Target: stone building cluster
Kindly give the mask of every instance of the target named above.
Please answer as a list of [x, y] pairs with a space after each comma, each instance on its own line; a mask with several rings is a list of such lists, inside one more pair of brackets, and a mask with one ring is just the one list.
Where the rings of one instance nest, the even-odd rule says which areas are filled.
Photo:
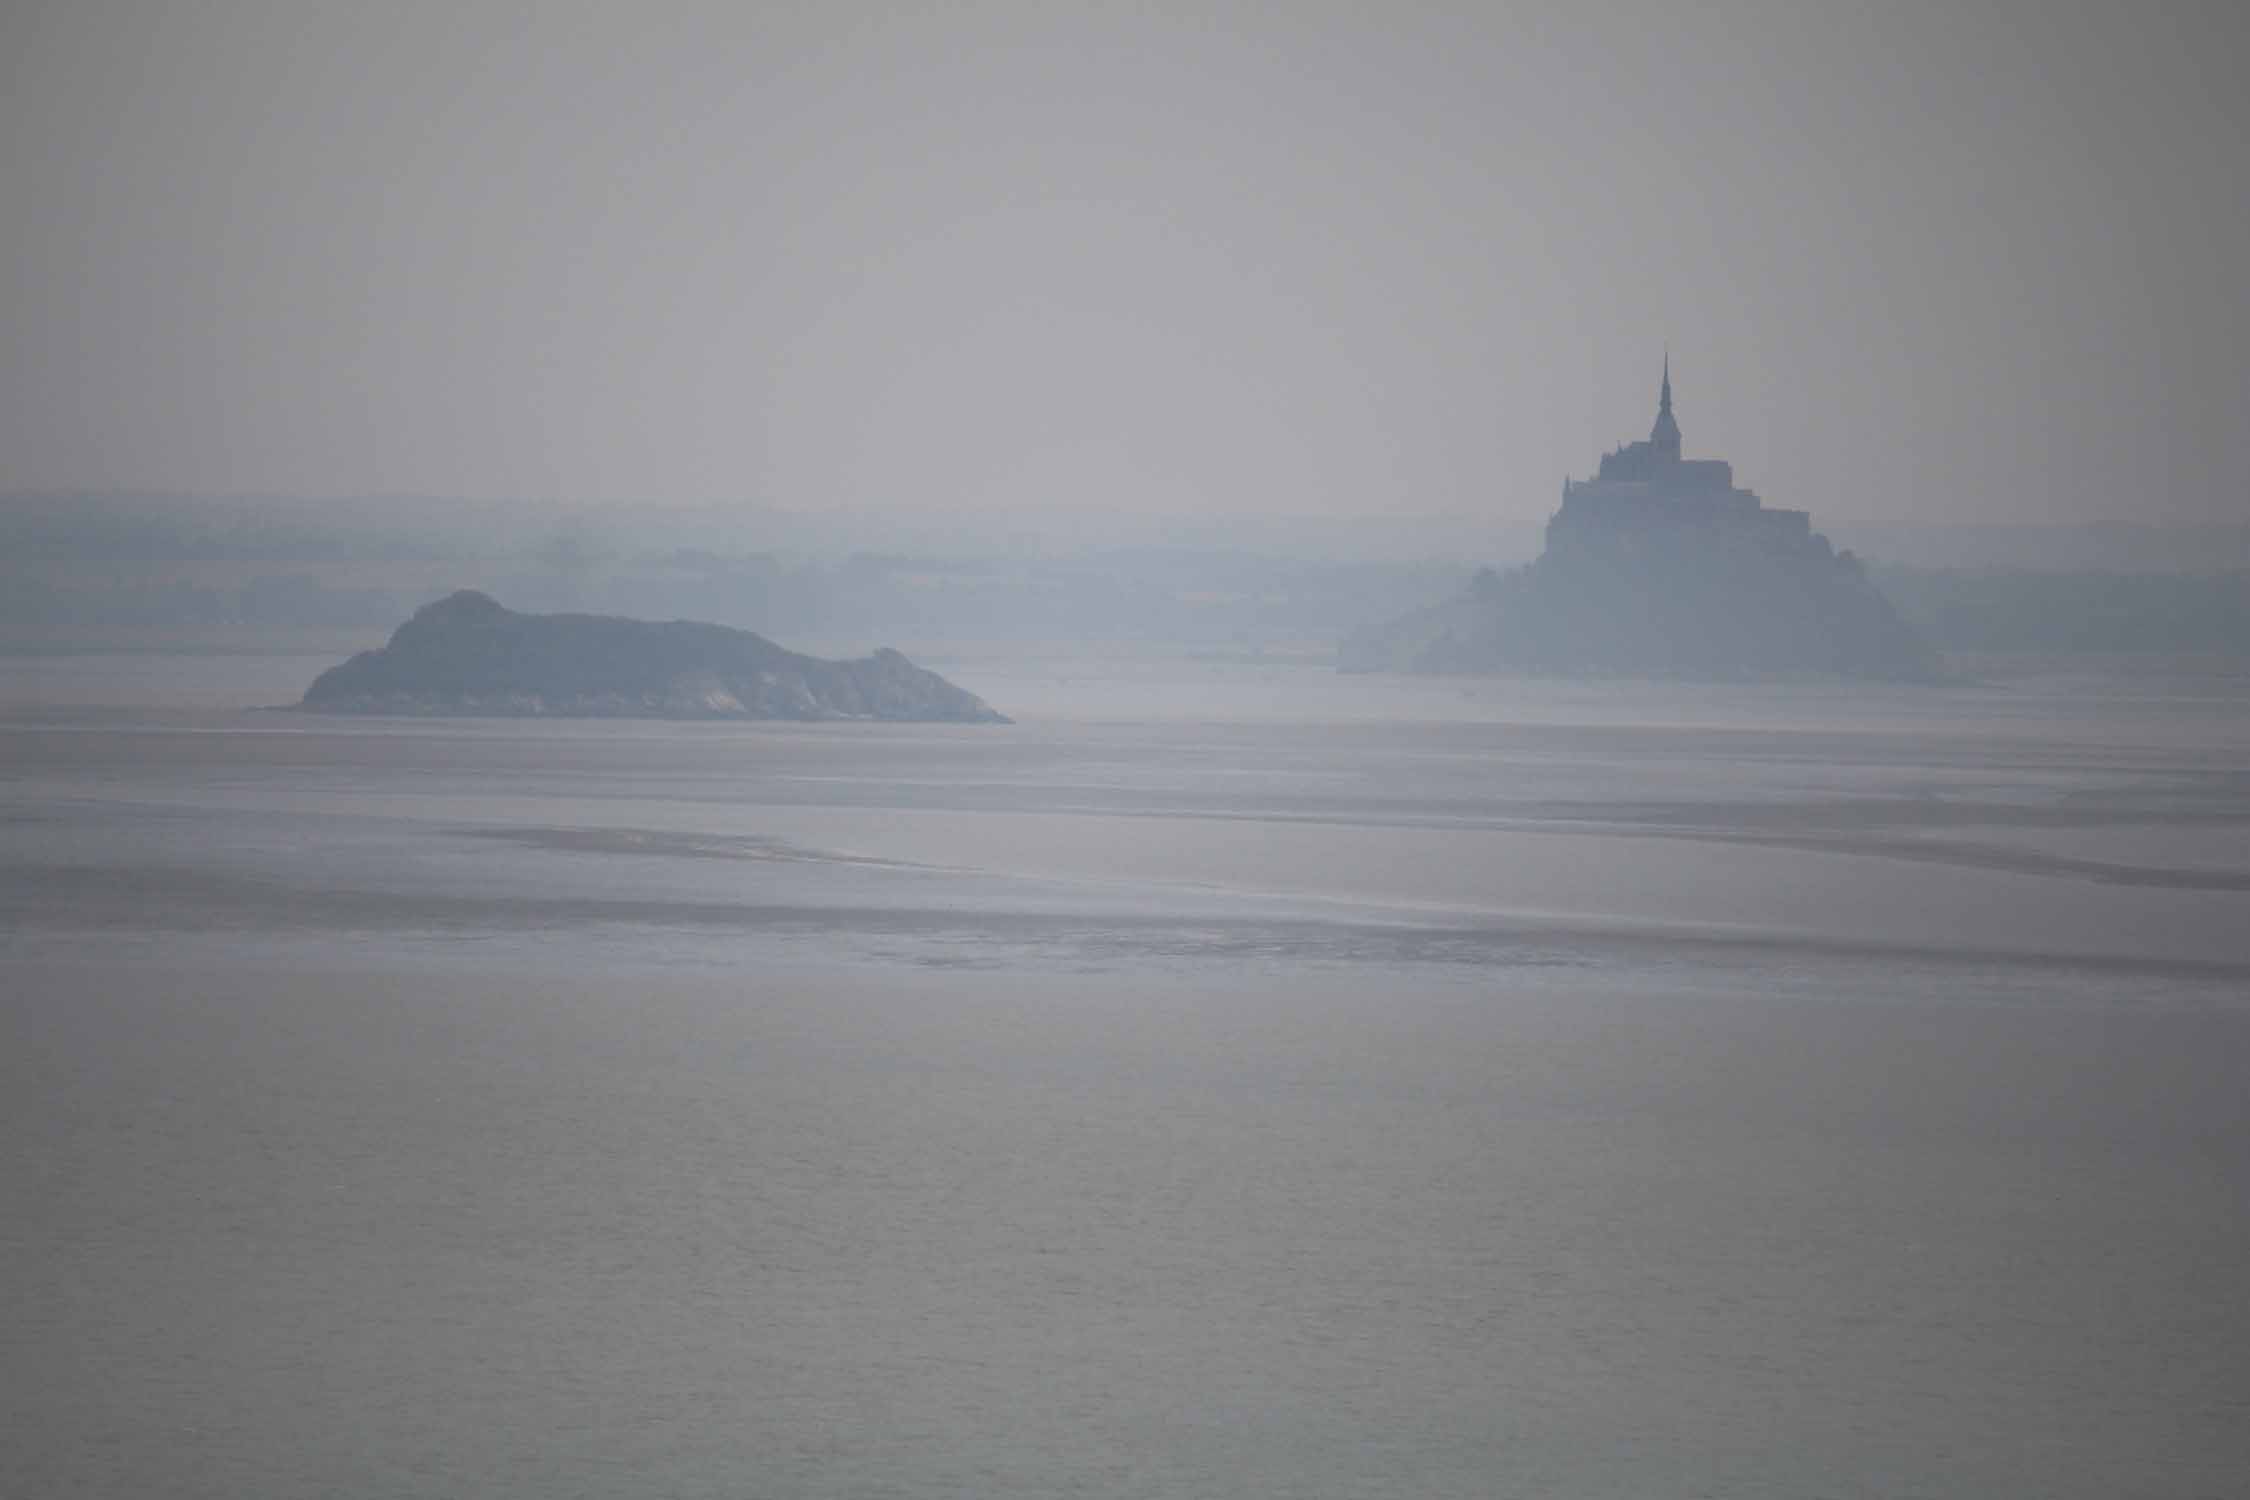
[[1699, 541], [1736, 541], [1784, 552], [1829, 553], [1829, 544], [1811, 529], [1809, 512], [1766, 508], [1754, 492], [1735, 486], [1731, 464], [1723, 460], [1683, 458], [1681, 431], [1674, 412], [1667, 354], [1664, 364], [1657, 415], [1649, 439], [1625, 444], [1602, 456], [1593, 480], [1564, 480], [1561, 506], [1547, 526], [1547, 547], [1613, 546], [1637, 537], [1694, 534]]

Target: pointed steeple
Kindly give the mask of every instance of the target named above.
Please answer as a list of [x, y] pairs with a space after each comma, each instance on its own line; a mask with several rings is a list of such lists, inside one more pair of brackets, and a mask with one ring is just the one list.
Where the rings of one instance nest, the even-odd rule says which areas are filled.
[[1664, 357], [1659, 409], [1650, 439], [1651, 446], [1661, 458], [1677, 461], [1681, 453], [1681, 434], [1673, 412], [1667, 347]]

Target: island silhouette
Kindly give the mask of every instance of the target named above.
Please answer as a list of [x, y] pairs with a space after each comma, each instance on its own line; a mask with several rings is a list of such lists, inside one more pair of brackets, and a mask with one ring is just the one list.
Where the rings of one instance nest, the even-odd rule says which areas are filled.
[[1736, 486], [1729, 462], [1684, 458], [1666, 357], [1651, 436], [1610, 451], [1591, 480], [1565, 480], [1561, 506], [1547, 524], [1545, 550], [1535, 562], [1505, 574], [1483, 569], [1459, 598], [1347, 637], [1338, 656], [1345, 670], [1462, 673], [1511, 671], [1718, 678], [1804, 673], [1911, 681], [1935, 680], [1941, 661], [1874, 586], [1860, 561], [1811, 529], [1808, 511], [1767, 508], [1753, 491]]
[[995, 724], [1011, 722], [980, 699], [888, 648], [857, 660], [833, 661], [791, 652], [757, 634], [713, 624], [683, 621], [657, 622], [584, 614], [532, 615], [509, 610], [485, 593], [463, 590], [422, 608], [394, 632], [385, 648], [361, 653], [318, 676], [299, 706], [315, 712], [435, 716], [621, 717], [726, 720], [867, 720]]

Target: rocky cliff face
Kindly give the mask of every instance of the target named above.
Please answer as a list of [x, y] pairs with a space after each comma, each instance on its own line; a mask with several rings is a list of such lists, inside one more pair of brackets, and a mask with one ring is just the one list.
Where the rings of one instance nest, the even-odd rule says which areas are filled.
[[424, 608], [400, 627], [382, 650], [362, 653], [320, 675], [303, 697], [303, 709], [330, 713], [813, 720], [855, 719], [989, 723], [1009, 722], [980, 699], [887, 649], [855, 661], [829, 661], [793, 653], [751, 632], [692, 622], [657, 623], [603, 616], [517, 614], [483, 594], [465, 590]]
[[1474, 673], [1499, 671], [1725, 678], [1807, 673], [1896, 680], [1931, 680], [1940, 675], [1940, 658], [1901, 619], [1850, 554], [1837, 555], [1817, 533], [1785, 544], [1724, 527], [1667, 526], [1554, 544], [1538, 561], [1504, 576], [1485, 572], [1460, 598], [1349, 638], [1339, 653], [1346, 670]]

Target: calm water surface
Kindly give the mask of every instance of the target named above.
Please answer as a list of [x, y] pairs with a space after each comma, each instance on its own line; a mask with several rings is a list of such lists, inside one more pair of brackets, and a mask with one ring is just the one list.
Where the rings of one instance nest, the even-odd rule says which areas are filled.
[[293, 671], [204, 660], [153, 694], [162, 659], [112, 659], [96, 678], [0, 661], [0, 1107], [7, 1111], [3, 1491], [13, 1494], [1035, 1496], [2232, 1495], [2250, 1456], [2250, 694], [2231, 679], [2064, 673], [1941, 692], [1365, 681], [1287, 665], [966, 658], [935, 664], [1023, 720], [1011, 729], [352, 722], [246, 712]]

